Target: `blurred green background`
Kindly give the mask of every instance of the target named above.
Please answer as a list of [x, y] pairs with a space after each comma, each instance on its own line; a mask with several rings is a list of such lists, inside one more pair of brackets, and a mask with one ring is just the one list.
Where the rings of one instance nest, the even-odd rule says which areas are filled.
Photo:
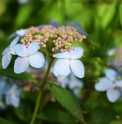
[[[122, 124], [122, 99], [118, 100], [115, 104], [109, 102], [106, 97], [105, 93], [99, 93], [94, 90], [94, 85], [98, 80], [103, 75], [106, 68], [109, 67], [109, 61], [111, 58], [107, 56], [107, 51], [112, 48], [116, 48], [122, 45], [122, 0], [27, 0], [23, 3], [20, 3], [20, 0], [0, 0], [0, 53], [1, 55], [3, 50], [11, 41], [6, 38], [18, 29], [27, 28], [31, 26], [37, 26], [43, 24], [47, 24], [50, 20], [54, 19], [58, 20], [60, 24], [64, 24], [65, 21], [72, 22], [77, 21], [81, 23], [82, 27], [89, 35], [80, 45], [84, 48], [84, 55], [81, 59], [85, 66], [85, 77], [83, 80], [85, 87], [82, 94], [84, 98], [80, 102], [85, 118], [89, 124]], [[2, 67], [0, 64], [0, 70]], [[26, 102], [25, 105], [29, 105]], [[11, 118], [10, 116], [5, 118]], [[2, 55], [0, 59], [1, 61]]]

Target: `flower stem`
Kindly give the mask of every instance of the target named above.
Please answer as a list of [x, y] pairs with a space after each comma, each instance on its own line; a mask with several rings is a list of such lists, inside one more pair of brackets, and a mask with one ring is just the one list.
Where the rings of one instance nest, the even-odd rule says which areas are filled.
[[42, 93], [43, 88], [47, 81], [48, 76], [53, 62], [53, 58], [51, 58], [51, 60], [48, 66], [48, 68], [45, 75], [44, 79], [42, 83], [41, 88], [38, 95], [35, 108], [34, 111], [30, 124], [34, 124], [38, 110], [40, 104], [39, 104], [41, 99]]

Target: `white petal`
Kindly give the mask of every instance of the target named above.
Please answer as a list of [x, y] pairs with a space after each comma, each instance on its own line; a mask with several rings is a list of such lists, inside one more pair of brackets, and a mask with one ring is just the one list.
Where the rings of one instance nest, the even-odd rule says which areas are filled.
[[18, 107], [19, 105], [19, 103], [20, 99], [18, 97], [14, 96], [12, 96], [11, 99], [11, 105], [15, 106], [13, 107]]
[[17, 35], [23, 37], [25, 35], [26, 29], [19, 29], [21, 30], [17, 30], [16, 33]]
[[72, 74], [71, 77], [71, 79], [69, 83], [68, 84], [69, 88], [71, 89], [75, 88], [73, 89], [77, 88], [76, 89], [78, 88], [81, 89], [83, 86], [83, 82], [79, 80]]
[[38, 42], [35, 42], [31, 43], [28, 47], [28, 54], [32, 55], [36, 53], [38, 51], [39, 47], [39, 43]]
[[12, 58], [12, 56], [9, 51], [8, 53], [4, 54], [2, 58], [2, 63], [3, 69], [6, 69], [8, 66]]
[[10, 48], [14, 47], [19, 40], [19, 36], [18, 36], [11, 42], [10, 47]]
[[37, 52], [37, 53], [29, 57], [29, 62], [31, 66], [36, 68], [40, 68], [44, 66], [45, 60], [43, 54], [41, 52]]
[[83, 49], [80, 47], [75, 47], [75, 48], [70, 50], [70, 57], [73, 59], [77, 59], [82, 57], [83, 53]]
[[121, 91], [119, 89], [109, 88], [111, 89], [107, 90], [107, 97], [110, 102], [115, 102], [121, 95]]
[[27, 49], [25, 45], [21, 44], [17, 44], [16, 49], [16, 54], [21, 57], [23, 57], [27, 56]]
[[122, 88], [122, 80], [117, 80], [119, 81], [116, 81], [115, 85], [120, 86], [118, 87]]
[[116, 72], [115, 70], [111, 69], [107, 69], [105, 73], [107, 78], [112, 81], [115, 81], [117, 77]]
[[73, 71], [74, 75], [80, 78], [83, 78], [84, 76], [84, 66], [80, 60], [71, 60], [71, 70]]
[[54, 54], [53, 57], [58, 58], [63, 58], [61, 59], [65, 58], [69, 58], [69, 52], [64, 52], [62, 53]]
[[57, 79], [58, 83], [62, 86], [60, 87], [66, 88], [67, 84], [70, 83], [70, 79], [69, 81], [68, 77], [62, 76], [58, 76]]
[[69, 60], [64, 59], [61, 59], [57, 60], [54, 66], [53, 72], [55, 76], [65, 76], [69, 75], [71, 71], [70, 68], [70, 64]]
[[10, 53], [14, 55], [16, 55], [16, 46], [18, 45], [16, 45], [11, 49]]
[[104, 77], [102, 78], [101, 78], [99, 82], [95, 84], [95, 89], [98, 91], [105, 91], [109, 89], [113, 84], [112, 81], [111, 82], [108, 78]]
[[9, 53], [9, 50], [10, 46], [9, 46], [5, 48], [2, 54], [3, 55], [7, 53], [8, 51]]
[[28, 58], [26, 57], [23, 58], [19, 57], [15, 60], [14, 67], [14, 72], [19, 74], [20, 73], [24, 72], [29, 66]]

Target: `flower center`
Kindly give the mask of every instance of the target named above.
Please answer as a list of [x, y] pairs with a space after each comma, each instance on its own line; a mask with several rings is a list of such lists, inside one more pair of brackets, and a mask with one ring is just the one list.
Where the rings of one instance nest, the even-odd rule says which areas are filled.
[[32, 54], [28, 54], [27, 57], [29, 58], [31, 55]]
[[116, 85], [115, 87], [114, 85], [114, 89], [119, 89], [120, 87]]

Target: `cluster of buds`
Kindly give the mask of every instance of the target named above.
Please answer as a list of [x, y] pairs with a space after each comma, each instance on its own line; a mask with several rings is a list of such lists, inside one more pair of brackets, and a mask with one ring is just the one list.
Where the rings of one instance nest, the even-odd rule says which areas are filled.
[[[15, 38], [10, 44], [3, 52], [2, 55], [3, 55], [2, 62], [3, 69], [7, 68], [12, 58], [12, 55], [16, 55], [18, 56], [14, 64], [14, 72], [18, 74], [23, 72], [26, 71], [29, 66], [30, 65], [35, 68], [40, 68], [44, 66], [45, 62], [45, 57], [42, 52], [43, 50], [41, 49], [45, 47], [46, 55], [49, 53], [48, 49], [53, 50], [51, 55], [54, 57], [60, 59], [58, 60], [57, 60], [54, 66], [53, 73], [56, 76], [65, 76], [69, 75], [71, 71], [75, 74], [74, 75], [80, 78], [84, 77], [84, 67], [81, 61], [77, 59], [82, 58], [83, 53], [83, 49], [81, 47], [77, 47], [73, 46], [73, 42], [80, 42], [86, 37], [79, 24], [79, 23], [72, 23], [65, 26], [60, 26], [57, 21], [53, 21], [48, 25], [43, 25], [36, 27], [31, 27], [27, 29], [24, 29], [18, 30], [13, 34], [10, 36], [15, 36]], [[62, 52], [52, 55], [54, 52], [58, 52], [58, 51]], [[23, 44], [17, 44], [19, 40]]]
[[50, 46], [54, 46], [52, 48], [52, 51], [56, 51], [59, 50], [61, 52], [70, 51], [71, 47], [72, 49], [73, 47], [72, 43], [77, 41], [81, 42], [84, 38], [87, 38], [85, 37], [87, 36], [79, 34], [75, 27], [69, 26], [60, 26], [57, 28], [53, 26], [49, 25], [46, 25], [44, 26], [40, 29], [36, 27], [32, 27], [26, 30], [28, 31], [25, 32], [25, 36], [21, 39], [22, 44], [24, 44], [28, 47], [29, 44], [35, 41], [38, 41], [40, 45], [40, 47], [46, 47], [47, 42], [48, 42], [53, 45]]

